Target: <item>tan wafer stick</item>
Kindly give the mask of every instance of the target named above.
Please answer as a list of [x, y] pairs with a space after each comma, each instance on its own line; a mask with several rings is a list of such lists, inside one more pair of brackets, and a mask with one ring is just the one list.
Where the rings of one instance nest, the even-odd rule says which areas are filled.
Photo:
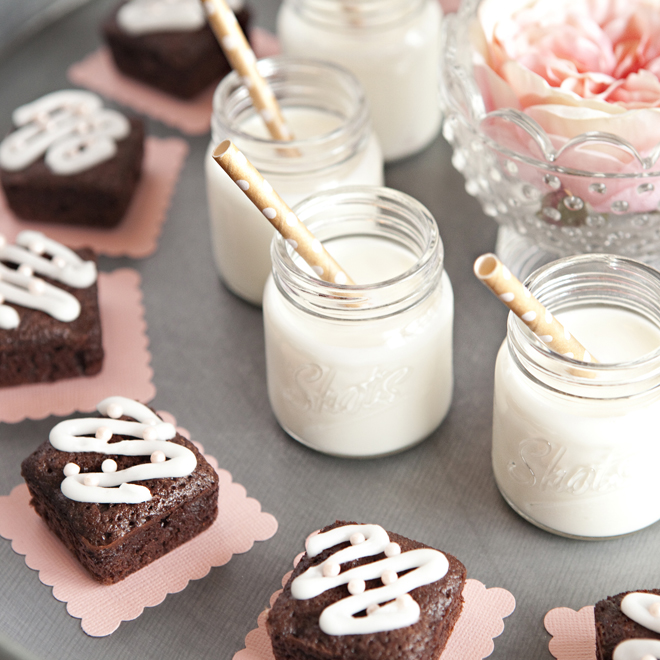
[[250, 94], [253, 104], [263, 119], [273, 139], [284, 141], [291, 141], [294, 137], [286, 124], [277, 101], [272, 91], [258, 71], [256, 64], [256, 57], [249, 44], [233, 12], [225, 0], [202, 0], [209, 23], [228, 60], [233, 68], [241, 77]]
[[212, 155], [215, 160], [276, 229], [292, 246], [311, 268], [325, 281], [337, 284], [355, 284], [334, 260], [321, 244], [298, 218], [280, 196], [230, 140], [225, 140], [216, 147]]
[[501, 262], [495, 254], [489, 253], [477, 258], [474, 265], [474, 273], [509, 309], [525, 323], [527, 327], [555, 352], [583, 362], [598, 362], [531, 293]]

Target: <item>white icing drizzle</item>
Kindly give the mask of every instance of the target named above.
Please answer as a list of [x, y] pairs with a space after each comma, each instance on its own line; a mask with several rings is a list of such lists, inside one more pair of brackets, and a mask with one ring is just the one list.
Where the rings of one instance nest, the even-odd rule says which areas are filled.
[[13, 122], [18, 128], [7, 136], [0, 144], [0, 166], [7, 171], [21, 171], [45, 155], [45, 163], [55, 175], [69, 175], [84, 171], [113, 157], [117, 151], [116, 141], [127, 137], [130, 132], [130, 124], [126, 117], [117, 111], [105, 108], [99, 96], [90, 92], [81, 90], [60, 90], [46, 95], [15, 110], [12, 116]]
[[[61, 422], [52, 429], [49, 438], [55, 448], [65, 452], [95, 452], [112, 455], [133, 456], [151, 456], [151, 462], [137, 465], [119, 471], [115, 462], [108, 460], [103, 462], [101, 473], [80, 473], [80, 468], [74, 463], [68, 463], [64, 470], [65, 477], [61, 485], [62, 493], [70, 499], [81, 502], [108, 503], [136, 503], [148, 501], [152, 497], [148, 488], [128, 482], [162, 478], [173, 478], [186, 476], [194, 471], [197, 463], [194, 453], [184, 446], [169, 442], [176, 434], [174, 426], [163, 421], [143, 404], [124, 397], [114, 396], [105, 399], [98, 404], [97, 409], [105, 418], [72, 419]], [[123, 440], [108, 445], [108, 440], [114, 435], [131, 436], [137, 440]], [[134, 422], [115, 419], [124, 415], [133, 418]]]
[[[84, 261], [76, 253], [65, 246], [37, 231], [26, 230], [19, 233], [15, 240], [16, 245], [5, 244], [0, 246], [0, 260], [28, 266], [35, 272], [75, 288], [86, 288], [92, 285], [97, 280], [97, 270], [94, 261]], [[48, 255], [51, 259], [46, 259], [43, 255]]]
[[[408, 592], [441, 579], [448, 572], [448, 562], [444, 554], [434, 549], [424, 548], [401, 553], [398, 545], [391, 543], [386, 531], [378, 525], [346, 525], [312, 537], [308, 542], [307, 555], [313, 557], [336, 545], [350, 540], [352, 545], [333, 554], [321, 564], [311, 567], [292, 582], [291, 593], [294, 598], [304, 600], [315, 597], [328, 590], [344, 584], [348, 585], [350, 596], [331, 605], [322, 612], [319, 622], [321, 630], [329, 635], [366, 634], [392, 630], [412, 625], [420, 619], [420, 608]], [[377, 555], [384, 552], [387, 558], [341, 572], [341, 564], [361, 558]], [[384, 586], [365, 590], [365, 581], [379, 578], [383, 581]], [[356, 617], [355, 614], [366, 610], [367, 616]], [[404, 575], [398, 578], [398, 573], [410, 570]]]
[[[0, 234], [0, 262], [11, 263], [19, 267], [17, 271], [0, 263], [0, 329], [10, 330], [20, 325], [20, 316], [15, 309], [3, 303], [9, 302], [23, 307], [42, 311], [63, 322], [70, 322], [79, 317], [81, 305], [73, 295], [35, 276], [35, 273], [77, 288], [87, 288], [97, 280], [97, 271], [94, 262], [83, 261], [77, 254], [38, 231], [25, 230], [17, 236], [15, 245], [9, 244]], [[52, 258], [47, 259], [44, 254]]]
[[159, 32], [178, 32], [197, 31], [205, 25], [205, 17], [200, 0], [131, 0], [120, 8], [117, 15], [117, 21], [121, 29], [130, 35], [138, 35]]
[[14, 329], [18, 327], [20, 323], [20, 317], [14, 308], [1, 303], [1, 296], [0, 299], [0, 329]]
[[615, 649], [612, 656], [613, 660], [655, 660], [660, 657], [660, 640], [642, 639], [629, 639], [620, 643]]
[[628, 594], [623, 598], [620, 606], [623, 613], [637, 623], [659, 634], [660, 634], [660, 612], [654, 615], [651, 610], [657, 611], [657, 609], [660, 604], [660, 595], [649, 593], [637, 592], [633, 592]]
[[[660, 634], [660, 596], [655, 594], [638, 592], [631, 592], [622, 599], [620, 607], [621, 611], [632, 620], [650, 630]], [[644, 639], [640, 638], [626, 640], [617, 645], [613, 653], [613, 660], [654, 660], [660, 657], [660, 640]]]
[[[206, 20], [200, 0], [130, 0], [119, 9], [117, 16], [117, 21], [121, 29], [125, 32], [132, 35], [138, 35], [159, 32], [180, 32], [195, 31], [205, 26]], [[242, 0], [229, 0], [228, 4], [233, 11], [239, 11], [243, 6]]]

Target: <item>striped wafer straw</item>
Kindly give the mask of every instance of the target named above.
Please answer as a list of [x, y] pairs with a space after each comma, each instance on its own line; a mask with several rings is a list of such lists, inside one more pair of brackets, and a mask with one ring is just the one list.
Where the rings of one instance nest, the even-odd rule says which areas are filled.
[[583, 362], [598, 362], [531, 293], [501, 262], [495, 254], [489, 253], [477, 258], [474, 265], [474, 273], [508, 308], [526, 324], [528, 328], [555, 352]]
[[233, 12], [225, 0], [202, 0], [209, 23], [231, 66], [241, 77], [250, 94], [253, 104], [263, 119], [273, 139], [284, 141], [291, 141], [294, 137], [286, 124], [277, 101], [271, 89], [258, 71], [256, 64], [256, 57], [249, 44]]
[[245, 156], [230, 140], [225, 140], [216, 147], [213, 153], [214, 159], [246, 195], [250, 200], [314, 271], [322, 280], [341, 285], [354, 283], [328, 253], [322, 245], [299, 219], [271, 186]]

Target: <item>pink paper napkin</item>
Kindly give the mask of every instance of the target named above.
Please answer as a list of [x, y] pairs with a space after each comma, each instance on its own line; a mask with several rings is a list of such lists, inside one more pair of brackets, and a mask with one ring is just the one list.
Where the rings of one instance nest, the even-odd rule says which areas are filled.
[[146, 331], [139, 273], [131, 269], [119, 269], [111, 273], [100, 273], [98, 281], [100, 311], [105, 355], [104, 365], [101, 372], [94, 376], [68, 379], [51, 383], [42, 383], [0, 388], [0, 422], [18, 422], [26, 418], [39, 419], [52, 415], [65, 416], [77, 411], [92, 411], [102, 398], [119, 393], [145, 403], [155, 396]]
[[[0, 535], [12, 541], [12, 548], [16, 553], [24, 555], [27, 566], [38, 571], [41, 582], [53, 588], [53, 597], [67, 604], [67, 612], [73, 617], [81, 619], [81, 627], [88, 635], [97, 637], [109, 635], [117, 629], [122, 622], [136, 619], [145, 608], [159, 605], [168, 594], [182, 591], [190, 581], [204, 578], [212, 568], [228, 563], [234, 554], [248, 552], [255, 542], [271, 538], [277, 530], [277, 521], [272, 515], [262, 512], [259, 501], [247, 497], [245, 487], [232, 482], [231, 473], [218, 468], [215, 457], [205, 455], [206, 459], [216, 470], [220, 478], [218, 519], [208, 530], [178, 548], [114, 585], [101, 585], [93, 580], [29, 505], [29, 493], [25, 483], [15, 487], [9, 496], [0, 497]], [[168, 421], [174, 421], [171, 415], [160, 413]], [[178, 429], [183, 435], [187, 435], [186, 429]], [[196, 444], [203, 453], [203, 446]]]
[[549, 650], [557, 660], [596, 660], [596, 649], [594, 611], [594, 606], [587, 606], [576, 612], [569, 608], [557, 608], [548, 612], [544, 619], [545, 628], [552, 637], [549, 643]]
[[440, 0], [441, 5], [444, 13], [454, 12], [458, 10], [461, 0]]
[[[119, 72], [115, 67], [109, 51], [106, 47], [102, 47], [81, 61], [71, 66], [67, 73], [68, 79], [74, 84], [90, 89], [104, 96], [173, 127], [189, 135], [200, 135], [209, 131], [212, 106], [212, 98], [216, 84], [211, 85], [197, 96], [190, 100], [181, 100], [128, 77]], [[264, 30], [256, 28], [251, 31], [250, 39], [255, 53], [259, 58], [266, 57], [279, 53], [279, 44], [275, 36]]]
[[[438, 660], [481, 660], [491, 655], [494, 648], [493, 639], [501, 634], [504, 628], [504, 618], [510, 615], [515, 607], [515, 600], [511, 593], [501, 588], [486, 588], [480, 581], [468, 579], [463, 590], [464, 606], [459, 619], [443, 652]], [[233, 660], [274, 660], [271, 644], [266, 628], [267, 609], [258, 616], [257, 628], [248, 633], [245, 640], [246, 647], [234, 655]], [[277, 591], [271, 597], [270, 602], [271, 608], [281, 591]], [[283, 577], [282, 586], [286, 584], [291, 574], [290, 572]], [[294, 561], [294, 567], [302, 556], [302, 552]]]
[[166, 138], [147, 137], [145, 141], [145, 154], [142, 176], [125, 217], [116, 228], [100, 229], [27, 221], [17, 218], [7, 205], [4, 195], [0, 189], [0, 233], [11, 241], [20, 231], [28, 228], [41, 231], [51, 238], [73, 248], [90, 247], [98, 253], [113, 257], [124, 256], [139, 258], [148, 256], [155, 252], [162, 227], [166, 219], [174, 190], [189, 149], [186, 141], [179, 138]]

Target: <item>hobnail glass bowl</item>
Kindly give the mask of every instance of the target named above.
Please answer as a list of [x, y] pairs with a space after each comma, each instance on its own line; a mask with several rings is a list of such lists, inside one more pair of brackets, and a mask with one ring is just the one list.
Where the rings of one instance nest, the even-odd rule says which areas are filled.
[[[531, 118], [513, 107], [488, 112], [474, 75], [472, 49], [468, 33], [469, 23], [475, 19], [480, 0], [463, 0], [459, 13], [445, 17], [443, 29], [443, 53], [440, 78], [440, 95], [444, 113], [443, 135], [453, 147], [453, 166], [465, 176], [467, 193], [478, 198], [485, 214], [501, 224], [497, 249], [499, 255], [518, 275], [526, 275], [534, 268], [557, 257], [581, 253], [607, 252], [633, 257], [655, 266], [660, 266], [660, 144], [646, 151], [644, 158], [629, 142], [610, 133], [586, 132], [561, 145]], [[590, 171], [588, 165], [595, 160], [604, 171]]]

